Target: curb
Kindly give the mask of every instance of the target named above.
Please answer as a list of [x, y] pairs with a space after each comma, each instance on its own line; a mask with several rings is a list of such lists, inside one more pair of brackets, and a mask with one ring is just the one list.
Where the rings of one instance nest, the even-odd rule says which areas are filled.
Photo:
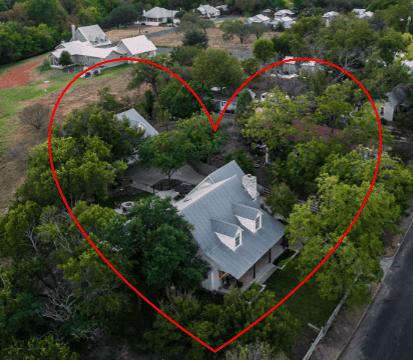
[[340, 359], [347, 347], [350, 343], [364, 318], [374, 301], [378, 292], [381, 287], [382, 283], [383, 283], [390, 272], [390, 270], [397, 255], [404, 242], [405, 239], [410, 231], [413, 224], [413, 219], [412, 219], [401, 241], [395, 254], [392, 257], [386, 258], [391, 260], [392, 262], [388, 272], [387, 273], [381, 280], [374, 294], [373, 295], [372, 300], [368, 305], [364, 311], [353, 332], [351, 336], [340, 352], [336, 360], [340, 360]]

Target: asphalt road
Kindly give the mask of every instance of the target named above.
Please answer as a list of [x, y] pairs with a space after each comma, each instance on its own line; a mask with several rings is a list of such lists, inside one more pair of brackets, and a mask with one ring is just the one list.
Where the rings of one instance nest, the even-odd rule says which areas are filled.
[[413, 234], [411, 230], [406, 237], [398, 254], [380, 290], [352, 340], [340, 357], [339, 360], [413, 360]]

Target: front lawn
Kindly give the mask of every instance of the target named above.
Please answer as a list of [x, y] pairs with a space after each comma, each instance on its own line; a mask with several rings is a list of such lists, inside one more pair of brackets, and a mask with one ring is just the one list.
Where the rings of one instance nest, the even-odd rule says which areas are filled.
[[[333, 312], [339, 301], [322, 300], [317, 293], [317, 283], [311, 278], [305, 283], [280, 306], [287, 310], [299, 320], [303, 332], [308, 326], [308, 322], [320, 328], [324, 325]], [[265, 283], [267, 289], [274, 292], [278, 301], [280, 301], [292, 291], [302, 280], [298, 271], [294, 268], [299, 255], [287, 264], [283, 270], [277, 269]]]

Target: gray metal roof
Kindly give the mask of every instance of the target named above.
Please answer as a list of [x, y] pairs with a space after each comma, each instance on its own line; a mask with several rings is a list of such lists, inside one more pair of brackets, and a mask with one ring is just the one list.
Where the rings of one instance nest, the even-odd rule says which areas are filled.
[[233, 214], [237, 216], [245, 218], [250, 220], [254, 220], [256, 219], [258, 214], [263, 212], [253, 207], [243, 205], [235, 203], [232, 203], [232, 206]]
[[407, 95], [402, 86], [398, 85], [390, 92], [389, 97], [389, 101], [392, 106], [396, 106], [403, 103], [406, 100], [407, 96]]
[[158, 131], [151, 126], [148, 121], [143, 118], [135, 109], [131, 109], [115, 115], [120, 120], [122, 120], [124, 116], [130, 120], [131, 126], [139, 127], [139, 124], [142, 124], [145, 131], [145, 137], [150, 136], [155, 136], [159, 134]]
[[212, 230], [217, 233], [230, 237], [234, 238], [236, 234], [240, 228], [239, 226], [226, 222], [215, 219], [211, 219], [211, 222]]
[[87, 26], [79, 27], [78, 29], [85, 37], [87, 39], [90, 41], [93, 41], [97, 39], [101, 40], [98, 45], [103, 45], [110, 44], [111, 42], [109, 38], [103, 31], [100, 27], [99, 25], [90, 25], [92, 26]]
[[[193, 234], [195, 239], [205, 256], [215, 262], [226, 272], [232, 274], [235, 278], [239, 279], [276, 243], [280, 240], [284, 233], [285, 226], [277, 221], [264, 211], [262, 211], [258, 203], [252, 199], [242, 185], [242, 178], [244, 174], [234, 160], [208, 176], [215, 184], [202, 187], [192, 194], [194, 201], [189, 201], [185, 207], [181, 207], [177, 204], [179, 214], [184, 216], [195, 228]], [[243, 230], [242, 239], [242, 244], [234, 251], [224, 245], [214, 233], [212, 219], [238, 226]], [[240, 225], [233, 212], [233, 205], [234, 201], [238, 205], [245, 206], [262, 212], [262, 227], [254, 233]], [[203, 192], [199, 197], [196, 192]], [[184, 204], [183, 199], [180, 203]]]

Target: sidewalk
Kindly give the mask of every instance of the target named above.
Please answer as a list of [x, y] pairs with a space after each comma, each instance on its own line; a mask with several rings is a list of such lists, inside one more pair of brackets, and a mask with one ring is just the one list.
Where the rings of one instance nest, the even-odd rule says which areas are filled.
[[[371, 302], [363, 308], [358, 309], [355, 313], [351, 314], [344, 305], [333, 322], [330, 330], [320, 342], [314, 351], [310, 359], [311, 360], [338, 360], [352, 338], [357, 329], [370, 307]], [[401, 245], [413, 222], [413, 199], [410, 199], [410, 209], [406, 212], [410, 212], [410, 216], [403, 218], [397, 222], [397, 225], [405, 231], [399, 244]], [[391, 258], [383, 256], [380, 263], [384, 273], [383, 277], [381, 281], [385, 279], [391, 267], [398, 252], [398, 248], [396, 252]], [[372, 298], [373, 300], [380, 288], [380, 284], [375, 290]], [[394, 238], [398, 236], [395, 234]]]

